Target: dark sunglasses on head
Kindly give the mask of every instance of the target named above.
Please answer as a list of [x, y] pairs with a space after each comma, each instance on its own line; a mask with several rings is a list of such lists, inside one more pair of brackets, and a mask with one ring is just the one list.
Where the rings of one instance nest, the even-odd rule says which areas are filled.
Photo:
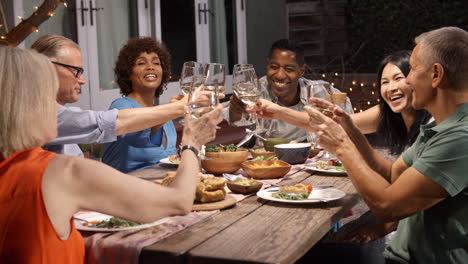
[[83, 68], [76, 66], [74, 66], [53, 61], [51, 62], [53, 63], [60, 66], [69, 68], [76, 71], [75, 76], [77, 78], [78, 78], [83, 74], [84, 70]]

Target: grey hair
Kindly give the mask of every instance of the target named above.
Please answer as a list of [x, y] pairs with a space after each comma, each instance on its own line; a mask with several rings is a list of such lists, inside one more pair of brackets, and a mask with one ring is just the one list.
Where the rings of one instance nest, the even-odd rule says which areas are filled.
[[72, 40], [62, 36], [50, 34], [42, 36], [38, 39], [32, 44], [31, 48], [44, 55], [50, 58], [58, 58], [62, 56], [61, 51], [66, 47], [72, 47], [78, 50], [81, 50], [78, 44]]
[[427, 69], [435, 63], [440, 63], [443, 67], [447, 77], [442, 85], [452, 87], [457, 91], [461, 91], [467, 87], [468, 79], [468, 32], [458, 27], [445, 27], [423, 33], [415, 38], [415, 44], [420, 46], [420, 50], [419, 54], [422, 62]]

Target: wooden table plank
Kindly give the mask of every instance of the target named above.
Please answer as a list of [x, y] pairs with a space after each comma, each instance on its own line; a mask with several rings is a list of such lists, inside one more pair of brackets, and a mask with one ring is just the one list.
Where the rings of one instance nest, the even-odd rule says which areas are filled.
[[[158, 261], [161, 263], [184, 263], [185, 259], [185, 254], [191, 249], [197, 246], [226, 228], [253, 212], [263, 205], [267, 201], [259, 199], [255, 195], [243, 200], [233, 208], [224, 210], [202, 222], [194, 225], [187, 229], [175, 234], [148, 247], [144, 248], [140, 256], [140, 263], [154, 263]], [[281, 184], [294, 184], [302, 181], [310, 175], [306, 173], [295, 173]]]
[[353, 193], [340, 200], [323, 204], [292, 204], [278, 203], [269, 201], [248, 215], [234, 223], [193, 249], [189, 251], [189, 263], [292, 263], [303, 255], [330, 230], [333, 225], [350, 209], [357, 203], [358, 197], [350, 181], [346, 177], [312, 176], [305, 180], [304, 183], [318, 184], [326, 182], [333, 183], [339, 188], [346, 192]]

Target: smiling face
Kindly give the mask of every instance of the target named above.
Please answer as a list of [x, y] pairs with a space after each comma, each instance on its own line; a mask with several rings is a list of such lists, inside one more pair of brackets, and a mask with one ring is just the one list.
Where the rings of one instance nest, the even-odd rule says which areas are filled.
[[294, 52], [287, 50], [283, 50], [275, 49], [272, 54], [268, 62], [267, 69], [267, 78], [269, 85], [270, 89], [272, 90], [273, 94], [280, 98], [284, 97], [293, 96], [297, 93], [298, 89], [298, 81], [300, 77], [304, 74], [305, 69], [304, 65], [300, 66], [297, 62], [296, 55]]
[[412, 91], [411, 86], [407, 84], [405, 75], [402, 72], [397, 66], [389, 62], [384, 68], [382, 72], [380, 90], [383, 100], [388, 104], [392, 111], [396, 113], [400, 113], [407, 110], [411, 107], [412, 95]]
[[[66, 67], [54, 64], [56, 69], [59, 80], [59, 89], [57, 95], [57, 102], [62, 105], [69, 103], [73, 103], [79, 101], [79, 94], [81, 90], [81, 85], [85, 84], [86, 82], [83, 75], [76, 79], [76, 70]], [[51, 58], [52, 61], [55, 61], [72, 66], [83, 67], [82, 60], [81, 52], [77, 48], [70, 46], [66, 46], [61, 49], [59, 55], [55, 58]]]
[[411, 102], [414, 109], [426, 109], [428, 104], [432, 99], [435, 95], [435, 91], [432, 87], [431, 68], [426, 67], [421, 59], [421, 47], [419, 43], [414, 49], [410, 58], [410, 63], [411, 69], [406, 81], [414, 90], [413, 94], [413, 98]]
[[163, 73], [162, 67], [157, 53], [151, 52], [153, 53], [142, 52], [136, 59], [130, 78], [132, 85], [133, 91], [139, 91], [148, 89], [153, 91], [157, 89], [161, 84]]

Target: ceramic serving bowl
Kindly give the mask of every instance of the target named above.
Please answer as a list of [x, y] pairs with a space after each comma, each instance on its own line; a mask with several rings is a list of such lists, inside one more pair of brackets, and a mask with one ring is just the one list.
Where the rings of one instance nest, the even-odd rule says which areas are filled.
[[289, 143], [290, 141], [289, 139], [285, 138], [267, 138], [264, 142], [264, 146], [266, 151], [270, 152], [274, 152], [274, 146], [278, 144], [282, 144]]
[[259, 182], [252, 179], [239, 179], [241, 180], [231, 181], [227, 181], [226, 184], [229, 189], [234, 193], [248, 194], [255, 193], [260, 190], [263, 184], [262, 182]]
[[310, 143], [292, 143], [290, 144], [281, 144], [275, 145], [275, 151], [278, 158], [279, 159], [286, 162], [290, 164], [297, 164], [304, 163], [307, 159], [309, 156], [310, 151], [311, 147]]
[[245, 173], [250, 177], [257, 179], [273, 179], [282, 177], [288, 173], [291, 169], [291, 165], [283, 161], [279, 160], [271, 160], [267, 161], [246, 161], [241, 164], [241, 166]]
[[261, 149], [256, 150], [250, 149], [249, 148], [250, 155], [251, 153], [252, 158], [257, 158], [255, 157], [263, 156], [265, 158], [272, 157], [276, 156], [275, 152], [265, 151], [267, 150]]
[[239, 148], [234, 152], [206, 152], [205, 155], [206, 159], [201, 160], [201, 164], [203, 169], [210, 173], [217, 174], [228, 173], [232, 173], [236, 171], [241, 167], [241, 163], [247, 160], [248, 152], [246, 149]]

